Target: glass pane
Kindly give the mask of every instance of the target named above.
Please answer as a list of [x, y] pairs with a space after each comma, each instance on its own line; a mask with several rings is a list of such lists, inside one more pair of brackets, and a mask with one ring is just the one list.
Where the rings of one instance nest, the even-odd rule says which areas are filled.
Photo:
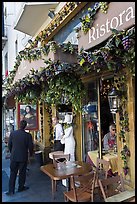
[[82, 126], [83, 144], [83, 160], [85, 161], [87, 156], [87, 152], [90, 151], [97, 150], [99, 149], [99, 145], [98, 128], [98, 112], [97, 89], [97, 85], [96, 81], [93, 82], [93, 81], [86, 84], [87, 90], [87, 97], [84, 99], [83, 104], [83, 109], [82, 122]]

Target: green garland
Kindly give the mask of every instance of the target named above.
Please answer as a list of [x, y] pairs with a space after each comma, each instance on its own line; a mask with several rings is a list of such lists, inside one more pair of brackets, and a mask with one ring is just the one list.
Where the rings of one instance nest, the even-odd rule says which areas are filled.
[[74, 111], [81, 111], [82, 106], [81, 104], [81, 100], [85, 95], [85, 89], [84, 85], [81, 80], [79, 75], [78, 75], [73, 71], [69, 72], [65, 71], [58, 74], [56, 75], [50, 79], [49, 84], [49, 88], [47, 92], [45, 101], [49, 104], [55, 104], [57, 105], [65, 103], [66, 104], [72, 104]]
[[122, 143], [123, 148], [120, 153], [121, 153], [121, 158], [123, 162], [123, 170], [125, 175], [127, 175], [129, 171], [128, 162], [130, 155], [130, 151], [127, 145], [127, 140], [129, 136], [129, 121], [127, 109], [127, 83], [126, 85], [127, 79], [127, 73], [123, 73], [123, 71], [122, 70], [120, 74], [115, 76], [114, 85], [119, 92], [121, 94], [119, 95], [120, 99], [119, 110], [118, 109], [120, 120], [119, 119], [120, 130], [119, 135], [119, 139]]
[[81, 26], [79, 29], [79, 30], [82, 29], [82, 31], [86, 34], [92, 26], [94, 22], [95, 16], [99, 9], [102, 10], [100, 11], [106, 14], [107, 13], [108, 5], [109, 2], [97, 2], [99, 3], [95, 3], [93, 7], [94, 8], [88, 8], [88, 13], [81, 18], [80, 19], [82, 25]]

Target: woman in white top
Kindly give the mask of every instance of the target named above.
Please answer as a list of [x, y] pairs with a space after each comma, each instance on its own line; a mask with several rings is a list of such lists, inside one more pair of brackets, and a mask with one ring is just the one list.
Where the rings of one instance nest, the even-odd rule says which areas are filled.
[[73, 133], [72, 120], [72, 115], [66, 114], [65, 117], [64, 124], [65, 122], [64, 127], [64, 135], [61, 140], [62, 144], [64, 140], [65, 145], [64, 154], [70, 154], [70, 161], [75, 161], [75, 141]]
[[52, 120], [54, 127], [54, 151], [63, 151], [64, 150], [64, 146], [65, 145], [61, 144], [61, 139], [64, 133], [62, 125], [59, 123], [59, 121], [58, 117], [53, 117]]

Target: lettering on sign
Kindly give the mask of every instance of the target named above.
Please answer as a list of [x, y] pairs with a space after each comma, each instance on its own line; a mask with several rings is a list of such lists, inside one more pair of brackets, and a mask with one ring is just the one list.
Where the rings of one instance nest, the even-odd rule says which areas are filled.
[[98, 39], [111, 31], [110, 29], [113, 28], [111, 29], [116, 29], [122, 25], [126, 22], [130, 21], [131, 19], [135, 18], [134, 11], [133, 12], [133, 7], [131, 6], [119, 14], [119, 16], [114, 16], [111, 20], [107, 19], [104, 25], [103, 23], [100, 27], [98, 26], [100, 25], [96, 24], [96, 29], [95, 27], [91, 27], [91, 29], [89, 31], [89, 43]]
[[135, 2], [110, 2], [109, 5], [108, 12], [105, 14], [100, 11], [100, 10], [96, 13], [95, 18], [95, 19], [92, 26], [86, 34], [84, 32], [80, 31], [79, 30], [78, 49], [79, 50], [83, 47], [84, 50], [88, 50], [88, 49], [92, 48], [97, 45], [108, 39], [112, 34], [111, 29], [115, 29], [119, 31], [125, 30], [135, 25]]

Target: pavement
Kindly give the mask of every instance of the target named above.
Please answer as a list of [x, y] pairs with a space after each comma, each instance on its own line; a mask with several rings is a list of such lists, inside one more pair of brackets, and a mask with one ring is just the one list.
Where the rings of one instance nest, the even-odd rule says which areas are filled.
[[26, 186], [29, 186], [29, 189], [25, 191], [19, 192], [17, 192], [18, 184], [18, 176], [16, 180], [16, 185], [15, 194], [11, 196], [7, 196], [4, 192], [8, 191], [8, 184], [9, 180], [10, 170], [9, 165], [10, 167], [10, 161], [9, 159], [5, 159], [6, 152], [5, 149], [6, 149], [4, 143], [2, 145], [2, 202], [64, 202], [64, 198], [63, 191], [66, 191], [66, 187], [62, 185], [62, 182], [60, 181], [57, 182], [57, 192], [55, 193], [55, 197], [54, 201], [52, 198], [51, 189], [51, 179], [45, 174], [40, 170], [40, 166], [38, 162], [33, 158], [31, 159], [29, 164], [28, 165], [29, 171], [27, 171], [26, 184]]
[[[62, 181], [57, 181], [57, 191], [56, 191], [54, 200], [52, 199], [51, 188], [51, 179], [45, 174], [40, 170], [40, 165], [36, 159], [34, 158], [31, 159], [29, 164], [28, 165], [29, 171], [27, 171], [26, 182], [26, 186], [29, 186], [29, 189], [25, 191], [19, 192], [17, 192], [18, 186], [18, 178], [17, 176], [15, 190], [15, 194], [11, 196], [7, 196], [4, 192], [8, 191], [8, 186], [10, 171], [10, 159], [5, 159], [6, 153], [6, 148], [4, 142], [2, 145], [2, 202], [64, 202], [64, 196], [63, 192], [66, 191], [66, 186], [62, 185]], [[100, 198], [99, 197], [96, 193], [94, 202], [100, 202]]]

